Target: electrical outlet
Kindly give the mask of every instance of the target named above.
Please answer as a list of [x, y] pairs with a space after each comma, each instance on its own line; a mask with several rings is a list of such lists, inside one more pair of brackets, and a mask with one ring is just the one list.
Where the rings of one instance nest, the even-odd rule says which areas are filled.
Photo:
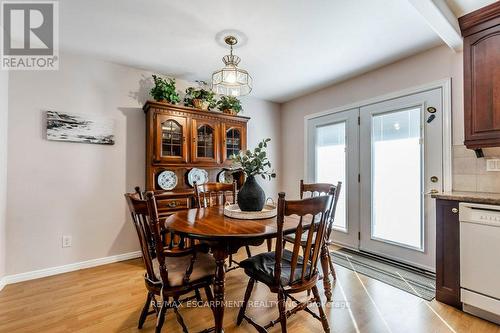
[[71, 247], [72, 245], [72, 236], [68, 235], [63, 235], [62, 238], [62, 247], [64, 248]]
[[500, 159], [487, 159], [486, 162], [486, 170], [489, 171], [500, 171]]

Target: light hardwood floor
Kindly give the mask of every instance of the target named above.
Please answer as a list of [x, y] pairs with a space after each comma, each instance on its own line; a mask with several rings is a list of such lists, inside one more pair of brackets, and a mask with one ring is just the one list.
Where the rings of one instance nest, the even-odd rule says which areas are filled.
[[[151, 315], [142, 330], [137, 330], [137, 320], [146, 295], [142, 277], [143, 269], [141, 260], [137, 259], [6, 286], [0, 293], [0, 332], [100, 332], [154, 332], [155, 319]], [[375, 280], [337, 266], [338, 281], [334, 288], [334, 301], [326, 309], [332, 332], [476, 332], [480, 333], [495, 332], [500, 333], [499, 326], [474, 317], [435, 301], [429, 302]], [[213, 318], [208, 308], [182, 308], [181, 312], [191, 333], [213, 326]], [[227, 301], [241, 301], [248, 280], [243, 271], [238, 269], [226, 275]], [[321, 324], [303, 311], [289, 319], [289, 332], [322, 332]], [[245, 322], [239, 327], [235, 326], [238, 306], [225, 309], [225, 332], [255, 332], [254, 328]], [[272, 307], [252, 307], [248, 312], [255, 319], [263, 323], [277, 316], [277, 307], [271, 303]], [[276, 301], [276, 295], [268, 293], [264, 285], [258, 283], [251, 298], [255, 301]], [[175, 320], [174, 312], [168, 312], [163, 332], [176, 333], [181, 331]], [[274, 327], [270, 332], [280, 332], [279, 327]], [[239, 254], [240, 259], [244, 251]]]

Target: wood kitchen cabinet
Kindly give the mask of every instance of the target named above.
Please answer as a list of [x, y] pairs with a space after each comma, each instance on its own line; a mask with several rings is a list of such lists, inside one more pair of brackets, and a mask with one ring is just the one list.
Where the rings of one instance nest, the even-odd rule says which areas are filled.
[[465, 139], [464, 144], [470, 149], [475, 149], [478, 156], [482, 156], [479, 149], [487, 147], [500, 147], [500, 1], [499, 1], [459, 18], [460, 27], [464, 38], [464, 117]]
[[439, 301], [455, 307], [461, 309], [462, 305], [460, 298], [460, 243], [459, 201], [437, 199], [436, 202], [436, 299]]

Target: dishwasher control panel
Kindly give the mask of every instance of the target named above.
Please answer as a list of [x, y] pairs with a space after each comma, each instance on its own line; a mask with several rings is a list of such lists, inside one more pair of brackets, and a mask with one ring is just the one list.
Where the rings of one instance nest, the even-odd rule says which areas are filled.
[[500, 207], [491, 205], [478, 204], [460, 203], [459, 210], [460, 216], [459, 220], [465, 222], [485, 224], [497, 226], [500, 226]]

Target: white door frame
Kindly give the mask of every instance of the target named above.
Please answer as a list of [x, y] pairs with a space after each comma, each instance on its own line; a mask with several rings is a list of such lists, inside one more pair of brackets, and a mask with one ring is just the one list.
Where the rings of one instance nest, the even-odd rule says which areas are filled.
[[311, 119], [344, 111], [351, 109], [358, 108], [391, 99], [398, 98], [438, 88], [442, 88], [443, 98], [442, 104], [443, 106], [443, 186], [444, 191], [452, 191], [452, 121], [451, 98], [451, 78], [447, 78], [440, 80], [395, 92], [346, 105], [311, 114], [304, 116], [304, 179], [308, 181], [308, 143], [307, 141], [309, 136], [307, 122]]

